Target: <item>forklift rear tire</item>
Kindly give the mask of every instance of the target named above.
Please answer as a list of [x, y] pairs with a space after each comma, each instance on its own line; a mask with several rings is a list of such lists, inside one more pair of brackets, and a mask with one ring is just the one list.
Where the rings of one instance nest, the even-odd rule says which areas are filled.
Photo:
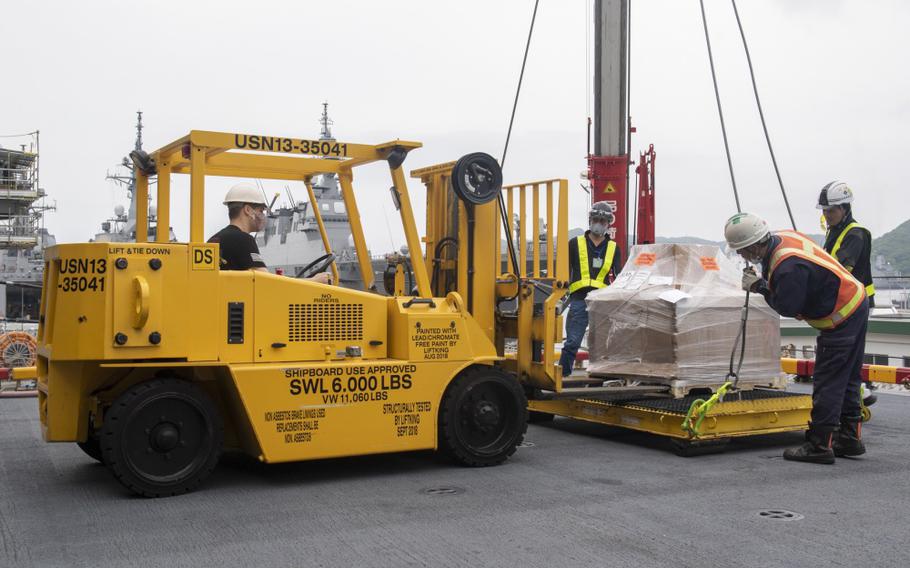
[[103, 463], [103, 458], [99, 439], [97, 435], [90, 434], [85, 442], [77, 442], [77, 446], [87, 455], [100, 463]]
[[522, 441], [527, 428], [527, 399], [519, 383], [500, 369], [488, 366], [475, 366], [465, 370], [450, 383], [442, 399], [440, 407], [438, 435], [440, 451], [459, 464], [474, 467], [498, 465], [511, 456]]
[[196, 488], [213, 471], [221, 454], [223, 441], [223, 423], [214, 403], [198, 386], [190, 382], [174, 378], [160, 378], [137, 384], [122, 394], [106, 412], [100, 437], [103, 461], [118, 481], [134, 493], [147, 497], [161, 497], [181, 494]]

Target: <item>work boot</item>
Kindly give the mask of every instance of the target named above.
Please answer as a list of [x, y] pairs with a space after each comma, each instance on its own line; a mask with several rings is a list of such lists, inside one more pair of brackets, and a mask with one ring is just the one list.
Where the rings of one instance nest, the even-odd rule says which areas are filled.
[[809, 430], [806, 433], [806, 442], [802, 445], [798, 447], [785, 450], [783, 456], [785, 460], [822, 464], [835, 464], [835, 455], [832, 449], [833, 428], [822, 429], [810, 426]]
[[861, 436], [862, 422], [862, 418], [842, 418], [839, 430], [834, 438], [832, 448], [835, 455], [839, 457], [850, 457], [862, 455], [866, 452]]
[[871, 383], [866, 383], [863, 388], [863, 405], [868, 407], [874, 404], [877, 400], [877, 396], [873, 392], [873, 388]]

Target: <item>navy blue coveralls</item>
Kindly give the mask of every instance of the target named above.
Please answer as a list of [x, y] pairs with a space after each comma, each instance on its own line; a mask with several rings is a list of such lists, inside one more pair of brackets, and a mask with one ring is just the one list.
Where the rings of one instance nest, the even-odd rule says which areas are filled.
[[[857, 310], [833, 329], [820, 330], [817, 340], [816, 357], [813, 381], [813, 407], [811, 413], [811, 427], [821, 430], [830, 430], [839, 426], [841, 418], [857, 421], [861, 416], [861, 373], [869, 311], [868, 302], [865, 297]], [[809, 319], [823, 318], [832, 313], [836, 303], [840, 282], [838, 276], [821, 266], [796, 256], [785, 258], [774, 271], [770, 290], [767, 285], [771, 256], [782, 240], [773, 235], [768, 251], [762, 262], [763, 280], [758, 289], [770, 306], [782, 316]]]
[[[566, 335], [560, 358], [560, 365], [563, 370], [563, 376], [568, 377], [572, 372], [578, 350], [588, 326], [589, 320], [585, 300], [588, 293], [596, 288], [590, 287], [585, 287], [571, 293], [569, 299], [569, 309], [566, 321]], [[598, 245], [594, 245], [590, 238], [590, 231], [585, 231], [585, 240], [589, 265], [589, 273], [592, 277], [598, 273], [605, 260], [606, 251], [610, 240], [609, 236], [605, 236], [604, 240]], [[570, 277], [569, 282], [575, 282], [581, 278], [580, 263], [577, 239], [573, 238], [569, 243], [569, 252], [568, 256]], [[622, 268], [621, 259], [621, 251], [617, 245], [608, 277], [615, 277]]]

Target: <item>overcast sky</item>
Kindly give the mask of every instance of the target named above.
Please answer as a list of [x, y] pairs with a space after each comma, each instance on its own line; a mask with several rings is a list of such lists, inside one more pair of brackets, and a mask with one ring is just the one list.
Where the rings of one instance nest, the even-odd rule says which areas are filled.
[[[41, 130], [41, 183], [58, 207], [45, 224], [63, 242], [88, 240], [126, 196], [104, 177], [132, 147], [136, 109], [145, 111], [145, 149], [153, 150], [195, 129], [302, 137], [317, 137], [322, 100], [329, 100], [336, 138], [348, 142], [377, 143], [396, 138], [422, 141], [426, 147], [409, 154], [407, 170], [453, 159], [472, 150], [501, 154], [534, 1], [240, 2], [158, 2], [17, 2], [4, 5], [0, 33], [5, 69], [0, 106], [0, 135]], [[909, 218], [905, 164], [910, 151], [910, 76], [908, 72], [910, 3], [898, 1], [741, 0], [738, 4], [747, 34], [771, 136], [800, 231], [819, 232], [815, 200], [821, 186], [833, 179], [846, 180], [856, 192], [855, 215], [878, 236]], [[638, 130], [631, 143], [634, 153], [653, 142], [657, 151], [657, 234], [721, 239], [724, 220], [735, 210], [718, 122], [697, 0], [632, 0], [632, 119]], [[588, 196], [579, 189], [579, 174], [585, 167], [589, 77], [586, 61], [587, 2], [541, 0], [505, 173], [506, 183], [561, 176], [571, 180], [573, 225], [583, 224]], [[787, 219], [755, 110], [744, 54], [729, 0], [705, 1], [736, 172], [744, 208], [767, 217], [774, 227], [785, 227]], [[354, 174], [364, 218], [365, 229], [374, 254], [405, 241], [388, 195], [388, 170], [377, 164]], [[212, 178], [207, 185], [206, 235], [218, 230], [227, 218], [220, 199], [233, 180]], [[186, 176], [175, 177], [173, 227], [182, 240], [188, 235]], [[410, 182], [421, 225], [423, 196], [418, 179]], [[285, 184], [265, 181], [268, 192], [282, 191]], [[303, 185], [291, 185], [296, 197], [304, 199]]]

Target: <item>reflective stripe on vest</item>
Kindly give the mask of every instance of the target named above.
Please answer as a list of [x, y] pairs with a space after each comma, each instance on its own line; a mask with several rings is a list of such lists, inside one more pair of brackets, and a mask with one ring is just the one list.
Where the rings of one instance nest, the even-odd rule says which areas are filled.
[[[866, 228], [854, 221], [846, 226], [837, 238], [830, 254], [836, 259], [836, 252], [839, 250], [846, 235], [851, 229], [857, 228], [869, 232]], [[867, 295], [868, 296], [872, 296], [875, 292], [874, 284], [870, 284], [864, 287]], [[870, 240], [871, 238], [871, 232], [870, 234]]]
[[857, 280], [841, 265], [822, 248], [803, 235], [794, 231], [781, 231], [774, 234], [781, 238], [781, 244], [772, 252], [769, 271], [769, 287], [775, 270], [783, 260], [793, 256], [797, 256], [809, 262], [827, 269], [836, 275], [840, 281], [837, 298], [833, 312], [825, 317], [817, 319], [804, 319], [808, 324], [817, 329], [823, 330], [834, 328], [856, 311], [865, 296], [863, 285]]
[[590, 273], [587, 244], [585, 235], [580, 235], [577, 239], [579, 259], [580, 277], [579, 279], [571, 283], [568, 290], [570, 294], [578, 290], [586, 287], [603, 288], [607, 286], [605, 280], [611, 268], [613, 260], [615, 255], [616, 245], [615, 241], [609, 240], [605, 254], [604, 262], [595, 279], [590, 279]]

